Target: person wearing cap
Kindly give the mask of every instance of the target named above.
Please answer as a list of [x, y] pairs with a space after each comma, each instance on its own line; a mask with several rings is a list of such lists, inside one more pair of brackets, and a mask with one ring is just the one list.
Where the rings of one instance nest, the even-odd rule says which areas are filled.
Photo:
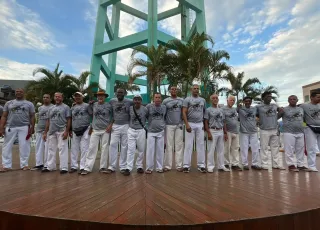
[[161, 93], [155, 93], [153, 97], [153, 103], [148, 104], [146, 107], [148, 111], [148, 136], [147, 140], [146, 163], [146, 169], [145, 174], [151, 174], [154, 168], [154, 155], [156, 155], [156, 171], [162, 174], [163, 170], [164, 146], [164, 134], [165, 126], [166, 106], [161, 104]]
[[90, 121], [92, 113], [89, 104], [83, 102], [84, 95], [80, 92], [76, 92], [73, 96], [75, 101], [75, 105], [71, 108], [72, 120], [72, 131], [70, 136], [72, 137], [71, 154], [71, 164], [70, 166], [71, 168], [69, 172], [70, 173], [76, 172], [78, 169], [78, 156], [80, 151], [80, 169], [79, 174], [83, 171], [85, 166], [86, 156], [88, 152], [90, 140], [89, 130], [90, 128]]
[[143, 164], [145, 148], [146, 134], [145, 127], [148, 111], [145, 107], [141, 105], [142, 101], [142, 97], [138, 94], [139, 95], [135, 95], [133, 99], [134, 105], [130, 107], [130, 120], [128, 132], [128, 140], [127, 163], [127, 168], [123, 174], [125, 175], [129, 175], [133, 168], [136, 149], [138, 154], [136, 159], [136, 163], [135, 165], [139, 174], [144, 172], [143, 168]]
[[85, 166], [83, 172], [82, 170], [81, 175], [86, 175], [92, 171], [95, 162], [99, 144], [100, 142], [101, 146], [101, 151], [100, 164], [99, 171], [102, 173], [106, 173], [107, 169], [108, 153], [108, 143], [112, 126], [111, 122], [110, 122], [112, 114], [112, 108], [110, 104], [104, 101], [108, 96], [103, 89], [94, 94], [98, 101], [93, 103], [91, 101], [89, 108], [89, 114], [93, 114], [93, 119], [91, 125], [91, 131], [90, 129], [91, 134], [89, 147], [85, 162]]
[[110, 102], [112, 109], [113, 118], [111, 136], [109, 151], [109, 166], [107, 172], [108, 174], [115, 172], [117, 165], [118, 151], [118, 147], [119, 141], [121, 146], [120, 151], [120, 155], [119, 162], [120, 172], [123, 173], [127, 170], [127, 159], [128, 140], [129, 118], [129, 108], [133, 105], [133, 101], [124, 97], [126, 94], [126, 90], [119, 88], [116, 92], [116, 98], [111, 99]]
[[63, 103], [63, 94], [57, 91], [54, 96], [55, 104], [49, 111], [49, 115], [47, 120], [46, 127], [43, 137], [44, 141], [48, 141], [48, 149], [47, 168], [42, 169], [42, 172], [50, 172], [56, 170], [56, 151], [58, 150], [59, 154], [60, 164], [60, 173], [63, 174], [68, 173], [68, 138], [71, 125], [71, 114], [70, 107]]
[[38, 123], [36, 127], [36, 158], [36, 166], [31, 169], [32, 171], [41, 170], [45, 167], [47, 167], [48, 146], [48, 142], [43, 141], [43, 134], [45, 130], [46, 124], [48, 118], [49, 112], [53, 105], [51, 103], [51, 98], [49, 94], [44, 94], [43, 97], [43, 105], [41, 105], [38, 109]]
[[175, 167], [178, 172], [183, 172], [183, 148], [184, 150], [183, 141], [183, 130], [182, 115], [182, 111], [183, 99], [177, 96], [177, 86], [170, 86], [169, 89], [171, 96], [165, 99], [162, 104], [166, 106], [167, 111], [166, 118], [166, 147], [164, 159], [164, 172], [172, 170], [173, 157], [172, 159], [173, 151], [175, 149]]

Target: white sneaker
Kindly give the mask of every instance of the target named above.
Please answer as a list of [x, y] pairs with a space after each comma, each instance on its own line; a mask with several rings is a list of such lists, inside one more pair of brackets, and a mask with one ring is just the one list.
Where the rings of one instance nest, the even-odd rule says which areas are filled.
[[211, 169], [209, 170], [208, 168], [207, 172], [209, 173], [213, 173], [213, 169]]
[[261, 169], [266, 170], [270, 169], [266, 166], [262, 166]]
[[319, 171], [315, 168], [309, 168], [309, 170], [307, 171], [312, 172], [317, 172]]
[[222, 168], [217, 170], [219, 171], [230, 172], [230, 170], [225, 167]]
[[271, 167], [274, 169], [285, 170], [286, 170], [284, 167], [280, 166]]

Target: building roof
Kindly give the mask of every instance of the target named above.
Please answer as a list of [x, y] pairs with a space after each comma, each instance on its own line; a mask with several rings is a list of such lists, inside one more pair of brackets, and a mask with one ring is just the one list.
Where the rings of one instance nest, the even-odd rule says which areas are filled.
[[302, 86], [302, 88], [310, 87], [316, 85], [318, 85], [319, 84], [320, 86], [320, 81], [317, 81], [319, 82], [315, 82], [307, 85]]

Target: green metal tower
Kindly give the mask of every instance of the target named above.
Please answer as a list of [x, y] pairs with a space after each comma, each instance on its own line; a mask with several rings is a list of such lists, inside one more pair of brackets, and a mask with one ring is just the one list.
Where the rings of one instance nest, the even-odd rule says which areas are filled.
[[[128, 48], [132, 48], [138, 45], [147, 44], [149, 47], [167, 43], [167, 42], [176, 38], [168, 34], [158, 30], [158, 22], [167, 18], [177, 15], [181, 15], [181, 40], [186, 41], [196, 32], [206, 32], [205, 15], [204, 0], [176, 0], [180, 3], [177, 7], [161, 13], [158, 13], [157, 4], [159, 0], [148, 0], [148, 14], [131, 7], [125, 4], [121, 3], [121, 0], [100, 0], [98, 8], [96, 26], [91, 65], [91, 73], [90, 82], [99, 82], [100, 71], [104, 74], [107, 79], [106, 90], [112, 99], [114, 92], [114, 87], [115, 81], [122, 81], [127, 82], [128, 78], [122, 75], [116, 74], [117, 51], [118, 51]], [[131, 35], [119, 38], [120, 11], [125, 12], [148, 22], [148, 29]], [[112, 5], [112, 14], [111, 23], [106, 15], [107, 7]], [[137, 79], [134, 83], [138, 85], [147, 86], [147, 81], [143, 79]], [[195, 19], [193, 24], [190, 19], [190, 10], [195, 11]], [[104, 43], [104, 35], [106, 31], [110, 41]], [[102, 56], [108, 54], [108, 64], [103, 60]], [[148, 93], [143, 98], [149, 101]]]

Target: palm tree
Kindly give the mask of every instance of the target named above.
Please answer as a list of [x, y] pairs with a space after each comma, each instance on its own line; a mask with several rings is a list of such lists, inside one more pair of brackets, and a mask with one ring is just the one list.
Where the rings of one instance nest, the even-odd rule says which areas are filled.
[[[148, 86], [150, 90], [150, 96], [152, 96], [157, 87], [159, 93], [161, 93], [161, 83], [169, 69], [170, 61], [173, 58], [167, 47], [160, 45], [156, 48], [154, 46], [150, 47], [147, 47], [143, 45], [139, 46], [135, 47], [131, 55], [131, 61], [128, 66], [129, 80], [129, 86], [131, 86], [136, 79], [143, 76], [147, 76]], [[143, 58], [135, 57], [140, 54], [147, 56], [147, 60], [141, 59]], [[138, 70], [134, 71], [136, 67]]]
[[140, 87], [137, 85], [135, 85], [131, 84], [131, 85], [127, 82], [117, 81], [119, 80], [115, 81], [114, 89], [115, 93], [118, 88], [119, 88], [123, 89], [127, 91], [130, 91], [132, 93], [135, 91], [140, 91]]
[[26, 97], [33, 96], [38, 99], [34, 103], [41, 101], [42, 95], [45, 94], [50, 94], [53, 99], [54, 92], [59, 92], [63, 93], [64, 97], [64, 103], [71, 105], [72, 103], [72, 96], [77, 90], [76, 80], [74, 77], [62, 75], [63, 71], [59, 69], [59, 62], [54, 71], [44, 68], [38, 68], [33, 71], [33, 75], [40, 73], [44, 75], [41, 79], [32, 81], [27, 84], [26, 89]]
[[279, 96], [279, 94], [278, 89], [274, 86], [270, 85], [265, 87], [260, 87], [256, 89], [250, 89], [246, 91], [245, 92], [246, 96], [249, 96], [253, 98], [253, 100], [258, 101], [263, 101], [261, 97], [262, 93], [268, 91], [266, 92], [270, 92], [272, 95], [272, 99], [276, 102]]

